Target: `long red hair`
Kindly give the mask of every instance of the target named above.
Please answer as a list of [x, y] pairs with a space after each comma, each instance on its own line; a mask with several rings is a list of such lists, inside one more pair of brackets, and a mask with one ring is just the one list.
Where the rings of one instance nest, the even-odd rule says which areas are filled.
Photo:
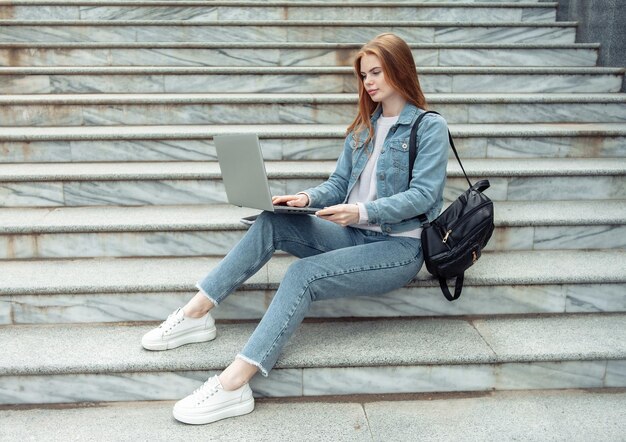
[[401, 94], [406, 101], [422, 109], [427, 109], [427, 103], [419, 82], [415, 62], [410, 47], [403, 39], [392, 33], [384, 33], [377, 36], [361, 47], [354, 60], [353, 65], [355, 75], [357, 79], [359, 99], [358, 106], [358, 113], [355, 119], [345, 132], [346, 137], [353, 129], [358, 142], [359, 133], [367, 127], [369, 130], [369, 134], [363, 145], [367, 145], [374, 136], [374, 131], [370, 119], [377, 108], [381, 103], [374, 102], [367, 92], [360, 74], [362, 57], [367, 54], [373, 54], [379, 58], [386, 83]]

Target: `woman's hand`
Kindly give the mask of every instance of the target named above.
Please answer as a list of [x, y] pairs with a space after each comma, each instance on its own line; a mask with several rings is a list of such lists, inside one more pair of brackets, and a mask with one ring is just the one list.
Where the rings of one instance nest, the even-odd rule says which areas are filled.
[[359, 220], [359, 207], [355, 204], [339, 204], [322, 209], [316, 212], [316, 215], [323, 219], [331, 221], [343, 226], [347, 226], [351, 224], [357, 224]]
[[272, 196], [272, 205], [279, 205], [285, 203], [289, 206], [298, 207], [304, 207], [308, 205], [308, 196], [305, 194], [299, 194], [295, 195], [290, 195]]

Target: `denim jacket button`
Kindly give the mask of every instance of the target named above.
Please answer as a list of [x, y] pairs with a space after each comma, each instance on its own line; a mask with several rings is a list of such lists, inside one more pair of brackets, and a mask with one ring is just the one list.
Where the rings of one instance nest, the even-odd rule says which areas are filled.
[[390, 231], [391, 233], [391, 227], [387, 226], [386, 228], [385, 226], [385, 231], [389, 233]]
[[403, 149], [407, 149], [407, 144], [405, 143], [403, 143], [402, 146]]

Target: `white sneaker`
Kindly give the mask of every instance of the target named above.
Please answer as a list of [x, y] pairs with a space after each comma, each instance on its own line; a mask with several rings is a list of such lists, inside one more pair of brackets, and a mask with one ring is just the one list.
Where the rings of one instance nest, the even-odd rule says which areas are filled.
[[190, 395], [179, 401], [174, 405], [173, 412], [174, 418], [182, 422], [190, 424], [207, 424], [222, 419], [246, 414], [252, 412], [254, 408], [254, 400], [252, 391], [247, 383], [238, 389], [231, 391], [224, 390], [217, 375], [215, 375], [207, 380], [202, 386], [197, 389]]
[[166, 350], [176, 348], [185, 344], [203, 342], [213, 340], [216, 336], [216, 331], [215, 322], [209, 312], [205, 315], [199, 318], [192, 318], [184, 316], [183, 308], [179, 308], [174, 313], [170, 314], [164, 322], [144, 335], [141, 342], [144, 348], [150, 350]]

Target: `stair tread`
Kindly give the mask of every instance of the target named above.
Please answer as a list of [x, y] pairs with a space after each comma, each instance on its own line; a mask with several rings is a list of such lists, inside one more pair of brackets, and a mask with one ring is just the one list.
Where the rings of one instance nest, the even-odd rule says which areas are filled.
[[[221, 179], [219, 163], [215, 161], [139, 162], [125, 163], [113, 162], [91, 163], [14, 163], [0, 164], [0, 182], [59, 181], [75, 180], [79, 181], [102, 180], [122, 181], [157, 180]], [[476, 159], [463, 159], [464, 168], [469, 176], [478, 177], [567, 176], [604, 175], [626, 175], [626, 158], [550, 158]], [[268, 179], [291, 178], [306, 179], [310, 178], [325, 179], [335, 170], [336, 160], [307, 161], [281, 161], [265, 161]], [[457, 161], [448, 160], [448, 177], [463, 177], [462, 171]]]
[[[232, 125], [163, 125], [153, 126], [149, 125], [123, 126], [16, 127], [7, 126], [0, 127], [0, 140], [14, 141], [29, 140], [104, 140], [151, 139], [211, 138], [214, 134], [238, 132], [259, 134], [259, 138], [285, 137], [330, 137], [345, 138], [346, 125], [316, 124], [262, 124], [254, 125], [248, 124]], [[465, 124], [449, 123], [450, 132], [455, 137], [503, 137], [507, 136], [520, 137], [573, 136], [596, 136], [600, 135], [621, 136], [626, 135], [626, 126], [622, 123], [568, 123], [480, 124]]]
[[[237, 66], [227, 66], [221, 67], [207, 66], [69, 66], [45, 66], [41, 67], [0, 67], [0, 75], [17, 75], [68, 74], [72, 75], [77, 74], [187, 74], [231, 73], [252, 74], [353, 74], [353, 68], [349, 66], [334, 66], [330, 67], [318, 66], [263, 66], [259, 67]], [[456, 67], [440, 66], [419, 66], [418, 71], [419, 75], [450, 74], [533, 74], [555, 75], [562, 74], [580, 74], [584, 75], [601, 74], [608, 74], [623, 75], [626, 69], [617, 67], [561, 67], [532, 67], [484, 66], [474, 67], [460, 66]]]
[[[53, 233], [110, 232], [130, 231], [134, 232], [208, 230], [245, 230], [245, 226], [239, 222], [240, 218], [260, 211], [254, 209], [237, 207], [230, 205], [199, 205], [195, 206], [155, 206], [121, 207], [111, 206], [47, 208], [0, 208], [0, 234]], [[611, 211], [606, 211], [606, 201], [544, 201], [516, 202], [504, 201], [495, 203], [495, 223], [496, 227], [519, 226], [607, 225], [626, 225], [626, 200], [616, 200], [611, 202]]]
[[[363, 43], [321, 42], [263, 42], [259, 41], [249, 42], [170, 42], [166, 41], [160, 42], [112, 42], [0, 42], [0, 48], [221, 48], [271, 48], [300, 48], [304, 49], [311, 48], [350, 48], [357, 49], [361, 47]], [[588, 43], [578, 42], [574, 43], [524, 42], [499, 43], [495, 42], [437, 43], [422, 43], [406, 42], [410, 48], [453, 49], [465, 49], [469, 48], [484, 49], [581, 49], [599, 49], [601, 45], [597, 43]]]
[[[9, 94], [0, 95], [0, 104], [4, 105], [15, 104], [28, 104], [45, 103], [49, 104], [110, 103], [250, 103], [357, 103], [357, 94], [339, 93], [291, 93], [287, 94], [273, 93], [160, 93], [140, 94], [134, 93], [69, 94]], [[620, 103], [626, 102], [626, 93], [478, 93], [474, 94], [456, 93], [436, 93], [425, 96], [429, 103], [571, 103], [576, 104], [589, 102]], [[306, 127], [314, 127], [318, 125], [300, 125]], [[147, 126], [153, 128], [172, 126]], [[47, 130], [51, 128], [37, 128], [37, 130]], [[183, 126], [189, 128], [206, 126]], [[283, 127], [290, 127], [299, 125], [289, 125]], [[561, 125], [566, 127], [570, 123]], [[0, 130], [7, 131], [0, 126]], [[345, 131], [345, 126], [341, 126]]]
[[[290, 344], [277, 363], [277, 368], [358, 367], [435, 364], [479, 364], [626, 359], [626, 313], [542, 316], [540, 317], [467, 319], [463, 318], [425, 318], [341, 321], [304, 322], [290, 340]], [[219, 337], [214, 341], [163, 352], [150, 352], [140, 347], [141, 336], [156, 325], [77, 324], [0, 326], [0, 339], [4, 344], [0, 350], [0, 375], [16, 375], [158, 371], [220, 369], [231, 363], [234, 350], [244, 346], [256, 323], [217, 324]], [[386, 345], [372, 345], [372, 342], [385, 342]], [[413, 335], [420, 339], [406, 339]], [[24, 353], [24, 347], [32, 350]]]
[[[377, 395], [290, 400], [256, 398], [254, 413], [210, 424], [210, 433], [213, 440], [231, 440], [236, 433], [241, 440], [331, 440], [354, 441], [387, 440], [419, 440], [425, 442], [447, 440], [485, 441], [498, 440], [550, 440], [557, 435], [564, 440], [614, 441], [623, 438], [626, 392], [618, 390], [589, 391], [571, 390], [535, 390], [531, 391], [494, 391], [485, 393], [400, 395], [394, 398], [389, 395]], [[207, 427], [200, 425], [172, 425], [172, 407], [175, 401], [132, 401], [97, 405], [46, 406], [17, 409], [0, 409], [0, 419], [5, 425], [0, 433], [4, 440], [117, 440], [122, 435], [129, 440], [147, 440], [166, 434], [170, 440], [206, 439]], [[466, 431], [472, 428], [471, 437]]]
[[422, 27], [530, 27], [534, 28], [545, 27], [566, 27], [575, 28], [579, 23], [575, 21], [543, 22], [526, 21], [504, 22], [495, 21], [475, 22], [449, 21], [409, 21], [387, 20], [284, 20], [14, 20], [0, 19], [0, 26], [103, 26], [223, 26], [344, 26], [348, 27], [367, 26], [388, 26], [417, 28]]
[[[195, 283], [220, 261], [220, 257], [170, 257], [164, 258], [119, 258], [59, 259], [0, 261], [0, 272], [3, 276], [0, 295], [37, 294], [161, 292], [195, 290]], [[609, 249], [600, 251], [570, 250], [484, 252], [481, 258], [465, 275], [465, 285], [521, 285], [570, 284], [605, 284], [626, 282], [626, 268], [623, 264], [626, 257], [626, 249]], [[244, 289], [270, 289], [278, 287], [288, 267], [296, 258], [285, 255], [276, 255], [244, 284]], [[408, 287], [439, 286], [424, 266]]]

